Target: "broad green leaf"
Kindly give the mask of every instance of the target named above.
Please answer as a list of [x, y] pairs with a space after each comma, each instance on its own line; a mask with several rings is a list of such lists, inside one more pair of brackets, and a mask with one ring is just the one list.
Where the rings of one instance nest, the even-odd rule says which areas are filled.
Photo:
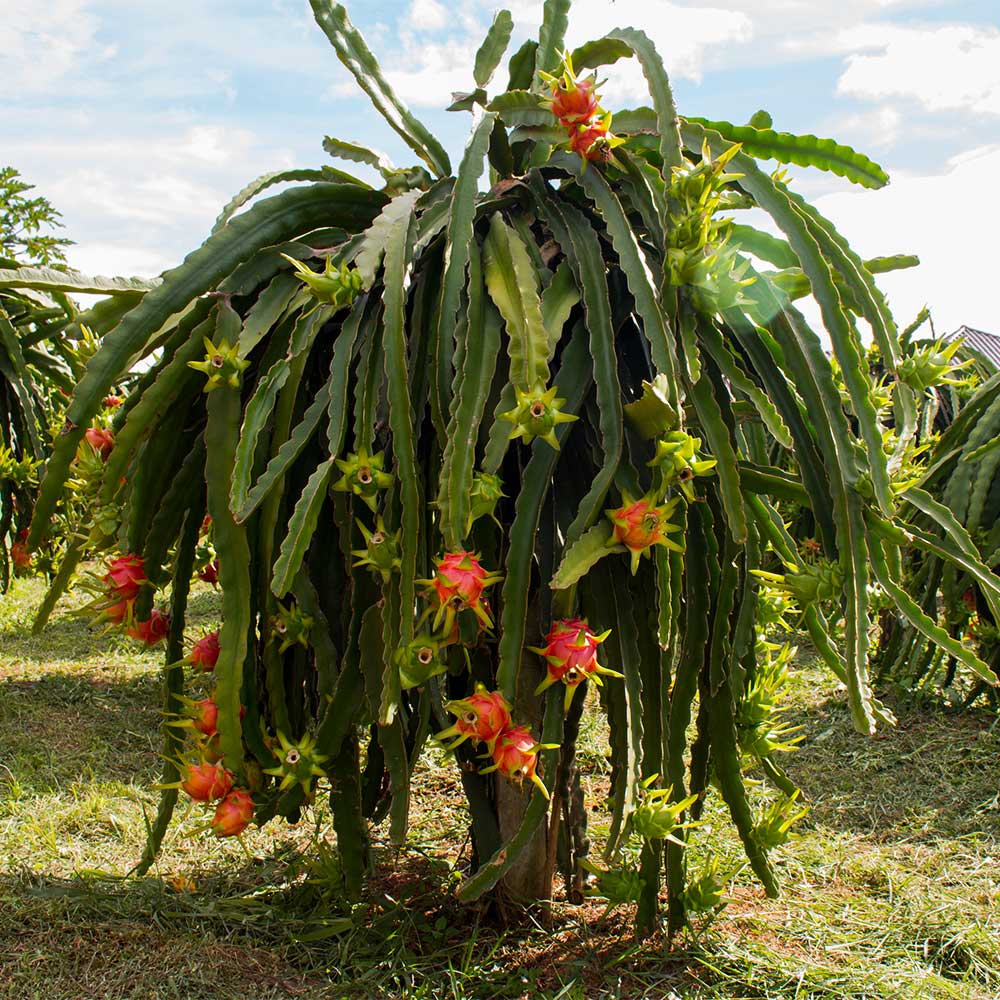
[[485, 87], [491, 79], [509, 43], [513, 28], [513, 20], [509, 11], [502, 9], [496, 14], [485, 39], [476, 54], [474, 64], [474, 79], [478, 87]]
[[511, 362], [510, 379], [515, 386], [526, 392], [549, 385], [548, 353], [548, 335], [543, 322], [537, 276], [527, 250], [517, 233], [506, 225], [498, 211], [491, 219], [489, 233], [484, 244], [484, 274], [490, 296], [504, 319], [509, 339], [509, 351]]
[[274, 565], [271, 584], [271, 592], [280, 599], [289, 591], [299, 570], [318, 523], [320, 513], [327, 496], [331, 475], [335, 469], [334, 460], [330, 458], [319, 465], [310, 477], [297, 502], [288, 523], [288, 530], [282, 542], [279, 556]]
[[49, 461], [36, 504], [28, 546], [36, 546], [46, 531], [78, 445], [112, 384], [150, 337], [173, 316], [183, 311], [198, 297], [213, 288], [240, 263], [248, 259], [261, 248], [278, 243], [315, 228], [318, 220], [357, 232], [367, 226], [386, 200], [384, 195], [352, 185], [315, 184], [304, 188], [294, 188], [257, 203], [207, 240], [178, 267], [165, 273], [163, 283], [148, 292], [137, 306], [128, 312], [111, 334], [103, 339], [99, 352], [93, 357], [66, 413], [66, 432], [60, 436]]
[[431, 169], [440, 178], [451, 173], [450, 161], [445, 150], [425, 126], [414, 117], [396, 95], [384, 77], [377, 61], [360, 34], [349, 20], [345, 6], [330, 0], [310, 0], [315, 19], [334, 47], [340, 60], [353, 75], [359, 85], [388, 123]]
[[888, 183], [889, 178], [884, 170], [866, 156], [832, 139], [819, 138], [814, 135], [797, 135], [766, 129], [758, 129], [748, 125], [740, 126], [724, 121], [716, 121], [687, 116], [687, 120], [718, 133], [731, 142], [740, 143], [744, 151], [754, 157], [822, 169], [869, 188], [879, 188]]
[[92, 277], [70, 269], [60, 270], [48, 268], [22, 267], [15, 269], [0, 269], [0, 289], [31, 289], [47, 292], [61, 292], [106, 295], [133, 295], [137, 292], [145, 293], [161, 284], [160, 278], [150, 279], [131, 277]]
[[593, 566], [606, 555], [625, 552], [625, 546], [613, 544], [613, 526], [610, 521], [605, 519], [590, 528], [564, 551], [561, 561], [550, 585], [553, 590], [562, 590], [575, 584], [586, 575]]
[[554, 73], [561, 63], [568, 23], [568, 15], [571, 5], [571, 0], [544, 0], [543, 11], [543, 18], [539, 33], [539, 39], [535, 62], [535, 72], [543, 71]]
[[409, 220], [415, 203], [421, 194], [420, 190], [412, 190], [399, 195], [388, 204], [367, 230], [360, 250], [355, 260], [356, 268], [361, 275], [366, 289], [370, 289], [374, 282], [389, 240], [403, 220]]
[[677, 111], [665, 68], [652, 42], [644, 32], [634, 28], [624, 28], [611, 31], [607, 37], [624, 43], [630, 47], [640, 63], [647, 82], [655, 111], [659, 138], [659, 149], [663, 162], [663, 176], [669, 178], [671, 168], [682, 163]]
[[327, 136], [323, 141], [323, 149], [333, 157], [365, 164], [374, 168], [384, 177], [396, 172], [396, 168], [385, 154], [358, 143]]

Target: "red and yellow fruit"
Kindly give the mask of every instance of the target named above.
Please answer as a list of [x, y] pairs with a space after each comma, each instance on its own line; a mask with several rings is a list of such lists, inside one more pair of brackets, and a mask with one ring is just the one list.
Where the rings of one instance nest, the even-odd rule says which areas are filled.
[[534, 691], [539, 694], [555, 683], [561, 681], [566, 687], [565, 703], [564, 708], [568, 710], [578, 686], [585, 680], [591, 680], [600, 685], [599, 674], [620, 677], [624, 676], [600, 665], [597, 660], [598, 647], [610, 634], [610, 630], [598, 635], [591, 631], [586, 620], [578, 618], [556, 620], [546, 637], [546, 647], [529, 647], [532, 651], [545, 658], [547, 665], [547, 675]]
[[253, 816], [255, 804], [251, 795], [246, 789], [236, 788], [230, 792], [219, 804], [210, 825], [214, 833], [218, 837], [236, 836], [243, 832], [250, 823]]
[[496, 740], [511, 724], [511, 706], [499, 691], [489, 692], [484, 685], [477, 683], [475, 693], [468, 698], [448, 702], [445, 708], [458, 718], [453, 725], [437, 734], [437, 740], [443, 740], [458, 737], [447, 749], [452, 750], [467, 739], [477, 742], [484, 742], [491, 751]]
[[234, 775], [220, 763], [203, 762], [198, 764], [187, 764], [182, 772], [184, 776], [179, 787], [196, 801], [205, 802], [215, 801], [228, 795], [232, 788], [235, 780]]

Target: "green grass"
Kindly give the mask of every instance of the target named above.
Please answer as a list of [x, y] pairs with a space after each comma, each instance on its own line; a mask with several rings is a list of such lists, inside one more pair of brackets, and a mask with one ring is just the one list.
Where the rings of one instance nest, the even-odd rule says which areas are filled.
[[[603, 903], [553, 904], [551, 915], [527, 915], [522, 928], [501, 930], [476, 909], [459, 907], [451, 891], [467, 858], [465, 816], [456, 770], [437, 751], [426, 754], [416, 780], [411, 841], [397, 854], [378, 839], [378, 868], [363, 902], [350, 909], [341, 900], [328, 816], [321, 807], [295, 827], [275, 823], [246, 837], [246, 848], [193, 832], [203, 817], [180, 810], [156, 868], [145, 879], [127, 878], [144, 840], [144, 814], [152, 816], [159, 765], [159, 657], [89, 630], [62, 605], [43, 636], [30, 637], [28, 622], [42, 589], [36, 581], [20, 581], [0, 603], [0, 996], [19, 1000], [75, 998], [434, 998], [665, 998], [773, 1000], [923, 998], [986, 1000], [1000, 995], [1000, 727], [988, 713], [946, 714], [931, 707], [899, 709], [900, 727], [867, 741], [852, 732], [842, 692], [802, 653], [794, 677], [791, 714], [806, 736], [786, 766], [812, 806], [795, 839], [774, 854], [784, 891], [781, 900], [766, 901], [747, 870], [723, 809], [712, 803], [690, 851], [695, 868], [710, 844], [731, 873], [726, 910], [668, 954], [659, 939], [636, 945], [625, 909], [603, 917]], [[607, 778], [600, 724], [586, 723], [580, 751], [596, 843], [600, 843]], [[214, 594], [204, 588], [194, 596], [192, 634], [210, 626], [219, 612]]]

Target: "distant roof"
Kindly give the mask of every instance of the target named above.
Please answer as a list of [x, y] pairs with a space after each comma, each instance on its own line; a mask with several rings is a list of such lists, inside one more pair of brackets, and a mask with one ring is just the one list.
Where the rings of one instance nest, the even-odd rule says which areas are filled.
[[963, 325], [951, 334], [946, 335], [946, 340], [952, 341], [961, 337], [967, 346], [990, 362], [995, 367], [1000, 369], [1000, 336]]

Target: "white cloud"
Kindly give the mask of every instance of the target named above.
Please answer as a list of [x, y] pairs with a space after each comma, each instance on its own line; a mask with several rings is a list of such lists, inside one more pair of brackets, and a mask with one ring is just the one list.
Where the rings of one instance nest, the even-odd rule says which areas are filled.
[[865, 149], [875, 149], [891, 146], [899, 137], [903, 120], [898, 110], [888, 104], [868, 110], [834, 117], [823, 126], [828, 133], [836, 136], [838, 140]]
[[1000, 333], [1000, 302], [996, 294], [996, 247], [991, 225], [984, 219], [983, 192], [991, 189], [1000, 171], [1000, 144], [968, 151], [949, 160], [944, 173], [916, 177], [894, 170], [892, 186], [878, 191], [843, 191], [817, 199], [818, 210], [831, 219], [864, 258], [895, 253], [916, 253], [922, 261], [918, 268], [878, 276], [877, 281], [888, 297], [898, 324], [907, 324], [925, 304], [930, 307], [938, 333], [949, 332], [963, 324]]
[[447, 27], [451, 20], [447, 9], [437, 0], [413, 0], [407, 13], [406, 20], [410, 26], [418, 30], [436, 31]]
[[[598, 38], [616, 28], [634, 26], [644, 30], [654, 42], [672, 77], [700, 80], [708, 53], [715, 48], [748, 41], [754, 34], [754, 24], [750, 16], [729, 6], [719, 7], [702, 5], [686, 6], [666, 0], [621, 0], [613, 5], [604, 0], [578, 0], [573, 5], [566, 45], [571, 48], [591, 39]], [[608, 85], [604, 92], [611, 99], [646, 100], [648, 89], [636, 60], [627, 60], [607, 68]], [[518, 24], [534, 34], [541, 20], [543, 4], [537, 0], [515, 0], [509, 5]]]
[[176, 259], [146, 247], [122, 243], [111, 243], [101, 242], [75, 246], [68, 249], [67, 259], [70, 266], [89, 275], [154, 277], [179, 263]]
[[847, 57], [847, 67], [838, 82], [837, 92], [848, 96], [879, 100], [891, 97], [912, 98], [932, 112], [957, 111], [1000, 115], [1000, 30], [962, 25], [950, 25], [932, 28], [881, 24], [869, 24], [846, 30], [840, 42], [845, 48], [876, 51], [854, 52]]
[[96, 43], [98, 20], [88, 9], [90, 0], [49, 0], [45, 4], [33, 0], [6, 0], [0, 22], [0, 75], [8, 88], [12, 82], [14, 98], [35, 92], [55, 90], [61, 80], [86, 56], [109, 57], [115, 53], [113, 47], [101, 50]]

